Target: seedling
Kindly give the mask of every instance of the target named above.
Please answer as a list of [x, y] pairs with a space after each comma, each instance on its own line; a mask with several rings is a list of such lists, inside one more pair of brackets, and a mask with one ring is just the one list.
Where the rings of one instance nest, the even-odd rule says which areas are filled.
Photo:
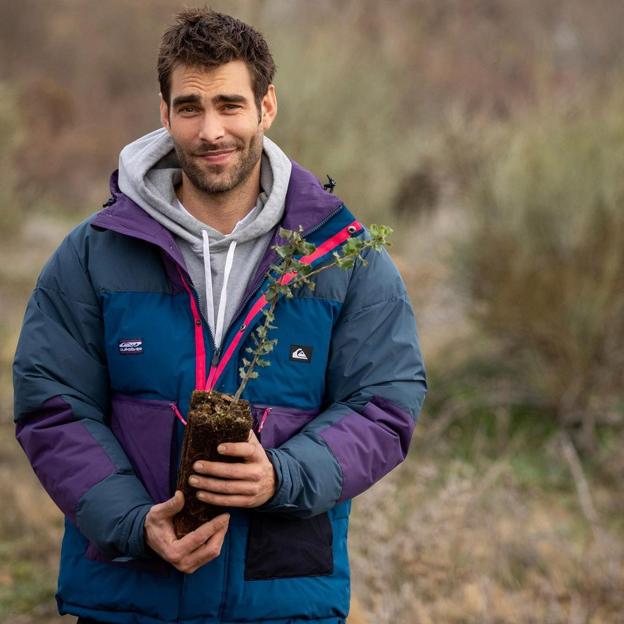
[[263, 311], [264, 321], [251, 334], [252, 345], [247, 347], [239, 371], [241, 381], [234, 395], [213, 391], [194, 391], [188, 415], [177, 487], [185, 494], [185, 508], [173, 519], [177, 535], [181, 537], [222, 512], [221, 508], [199, 501], [196, 496], [196, 490], [188, 484], [194, 462], [200, 459], [212, 461], [238, 461], [234, 458], [218, 454], [217, 447], [224, 442], [240, 442], [248, 440], [253, 421], [249, 403], [241, 397], [248, 383], [259, 376], [258, 368], [270, 367], [270, 362], [267, 358], [277, 343], [277, 338], [270, 338], [270, 332], [278, 328], [274, 325], [276, 306], [282, 298], [291, 299], [297, 290], [304, 287], [313, 291], [316, 284], [312, 277], [335, 266], [345, 270], [352, 269], [357, 261], [368, 264], [362, 253], [369, 249], [379, 252], [384, 246], [389, 246], [388, 238], [393, 231], [388, 226], [372, 224], [369, 229], [370, 239], [351, 237], [336, 251], [332, 252], [332, 259], [316, 268], [300, 260], [316, 251], [316, 246], [305, 240], [301, 226], [296, 230], [280, 229], [279, 234], [284, 243], [273, 247], [280, 260], [269, 268], [268, 275], [269, 284], [264, 294], [268, 303]]

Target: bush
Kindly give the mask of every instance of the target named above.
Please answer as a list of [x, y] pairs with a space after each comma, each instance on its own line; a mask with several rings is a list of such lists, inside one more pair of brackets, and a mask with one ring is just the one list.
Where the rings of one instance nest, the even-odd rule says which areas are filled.
[[16, 197], [16, 190], [17, 174], [15, 169], [14, 154], [23, 139], [21, 127], [21, 120], [17, 114], [18, 106], [18, 99], [16, 90], [11, 88], [4, 82], [0, 81], [0, 207], [0, 241], [13, 235], [20, 219], [20, 208], [17, 204]]
[[542, 111], [536, 119], [524, 120], [503, 133], [491, 147], [469, 189], [470, 233], [459, 254], [461, 276], [469, 294], [471, 310], [485, 332], [499, 340], [515, 372], [515, 382], [532, 393], [538, 393], [562, 424], [578, 428], [577, 440], [591, 446], [596, 423], [617, 412], [617, 396], [624, 380], [624, 154], [624, 122], [620, 98], [616, 98], [591, 113], [561, 115]]

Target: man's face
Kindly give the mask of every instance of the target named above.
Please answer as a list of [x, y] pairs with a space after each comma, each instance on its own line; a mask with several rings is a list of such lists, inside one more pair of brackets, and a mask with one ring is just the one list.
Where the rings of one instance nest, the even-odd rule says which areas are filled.
[[255, 103], [249, 70], [243, 61], [233, 61], [218, 67], [210, 69], [178, 65], [171, 74], [170, 105], [161, 99], [161, 121], [171, 135], [182, 170], [193, 186], [205, 193], [225, 193], [235, 188], [247, 180], [259, 163], [262, 151], [262, 137], [274, 119], [277, 109], [274, 87], [270, 86], [260, 105], [260, 111]]

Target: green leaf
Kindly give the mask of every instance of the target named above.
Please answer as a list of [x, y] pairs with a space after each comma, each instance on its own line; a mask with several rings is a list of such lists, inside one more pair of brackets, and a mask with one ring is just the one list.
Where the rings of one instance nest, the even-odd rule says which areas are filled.
[[283, 259], [287, 258], [290, 254], [289, 250], [287, 247], [283, 246], [275, 246], [274, 248], [278, 256], [282, 258]]

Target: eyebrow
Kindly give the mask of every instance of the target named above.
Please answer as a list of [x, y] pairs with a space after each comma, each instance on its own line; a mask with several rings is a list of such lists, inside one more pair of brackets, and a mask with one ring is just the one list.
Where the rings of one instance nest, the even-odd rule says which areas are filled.
[[196, 94], [190, 94], [188, 95], [184, 95], [175, 97], [172, 102], [172, 106], [175, 107], [185, 104], [196, 104], [200, 103], [200, 97]]
[[[212, 99], [213, 104], [234, 103], [239, 103], [243, 104], [248, 102], [245, 96], [234, 94], [219, 94]], [[175, 97], [172, 102], [172, 106], [176, 107], [187, 104], [201, 104], [201, 97], [197, 94], [189, 94]]]
[[233, 94], [221, 94], [214, 97], [212, 101], [216, 104], [229, 103], [239, 103], [243, 104], [247, 102], [247, 98], [241, 95]]
[[[247, 104], [247, 98], [243, 95], [239, 95], [226, 93], [222, 93], [212, 98], [212, 104]], [[184, 105], [185, 104], [201, 104], [201, 97], [196, 93], [191, 93], [187, 95], [179, 95], [173, 99], [171, 105], [175, 107]]]

